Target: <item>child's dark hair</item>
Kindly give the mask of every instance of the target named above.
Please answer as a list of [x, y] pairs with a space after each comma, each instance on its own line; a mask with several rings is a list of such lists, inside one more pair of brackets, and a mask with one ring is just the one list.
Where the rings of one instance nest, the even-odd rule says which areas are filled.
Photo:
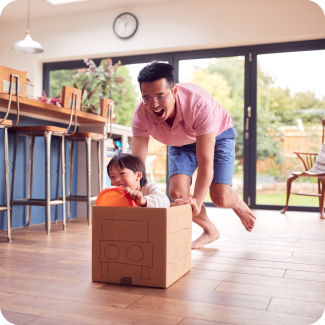
[[116, 168], [121, 169], [126, 168], [131, 170], [135, 173], [141, 171], [142, 173], [142, 179], [140, 180], [140, 184], [141, 188], [147, 184], [147, 182], [146, 171], [144, 162], [139, 157], [135, 155], [122, 153], [113, 157], [110, 161], [107, 167], [107, 171], [108, 175], [110, 170], [113, 166]]
[[152, 82], [159, 79], [164, 78], [165, 78], [167, 82], [170, 89], [172, 90], [174, 85], [175, 84], [173, 75], [174, 67], [170, 64], [161, 62], [153, 61], [147, 65], [139, 72], [138, 79], [137, 79], [139, 83], [141, 90], [141, 83], [144, 82]]

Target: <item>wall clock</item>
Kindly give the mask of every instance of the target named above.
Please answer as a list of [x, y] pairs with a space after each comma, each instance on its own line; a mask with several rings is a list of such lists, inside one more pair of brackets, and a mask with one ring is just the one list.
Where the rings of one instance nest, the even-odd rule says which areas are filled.
[[121, 13], [115, 20], [113, 26], [114, 31], [117, 36], [123, 39], [129, 38], [134, 35], [136, 31], [138, 26], [138, 22], [136, 17], [133, 14], [129, 13]]

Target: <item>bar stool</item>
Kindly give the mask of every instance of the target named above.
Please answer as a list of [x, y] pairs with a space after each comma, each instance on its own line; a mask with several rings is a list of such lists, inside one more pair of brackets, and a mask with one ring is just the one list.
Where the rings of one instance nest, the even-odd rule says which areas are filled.
[[[114, 101], [106, 98], [101, 98], [101, 115], [107, 118], [106, 129], [106, 133], [100, 134], [89, 132], [76, 133], [65, 137], [65, 141], [69, 141], [69, 176], [68, 195], [66, 196], [66, 200], [68, 203], [68, 220], [70, 220], [71, 214], [71, 202], [87, 202], [87, 216], [88, 224], [91, 225], [91, 202], [96, 200], [98, 196], [91, 196], [91, 145], [92, 141], [97, 142], [98, 176], [98, 182], [99, 192], [103, 190], [102, 171], [102, 164], [100, 147], [100, 143], [111, 137], [112, 133], [112, 123], [114, 107]], [[71, 195], [72, 189], [73, 161], [74, 142], [84, 141], [86, 145], [86, 162], [87, 184], [87, 195]]]
[[[11, 219], [10, 208], [9, 185], [9, 157], [8, 134], [8, 129], [16, 126], [19, 120], [19, 97], [22, 93], [21, 88], [19, 92], [20, 81], [19, 80], [19, 75], [14, 74], [10, 74], [9, 95], [9, 99], [7, 111], [5, 116], [0, 122], [0, 129], [4, 129], [4, 147], [5, 169], [5, 179], [6, 205], [0, 205], [0, 211], [7, 211], [7, 240], [11, 243]], [[12, 121], [7, 119], [10, 111], [11, 106], [12, 94], [15, 93], [17, 100], [17, 109], [16, 120], [13, 126]], [[14, 78], [16, 78], [16, 83], [14, 83]], [[6, 85], [6, 81], [2, 83]]]
[[[30, 226], [31, 216], [31, 206], [45, 206], [45, 227], [47, 234], [50, 234], [51, 224], [51, 205], [62, 205], [63, 209], [63, 215], [62, 219], [63, 223], [63, 229], [66, 229], [66, 215], [65, 182], [65, 164], [64, 137], [67, 136], [72, 123], [73, 115], [73, 110], [75, 115], [74, 126], [74, 130], [69, 134], [73, 135], [76, 131], [77, 125], [77, 105], [80, 109], [81, 90], [65, 86], [63, 87], [62, 98], [63, 106], [71, 108], [69, 125], [66, 129], [52, 126], [35, 126], [31, 127], [25, 126], [11, 128], [15, 135], [14, 146], [13, 169], [13, 173], [11, 195], [11, 206], [16, 205], [24, 205], [28, 206], [27, 213], [27, 226]], [[30, 145], [29, 152], [28, 186], [28, 191], [27, 198], [19, 199], [14, 199], [15, 172], [16, 168], [17, 144], [18, 136], [28, 136]], [[45, 199], [35, 199], [31, 198], [32, 194], [33, 180], [34, 154], [34, 149], [35, 137], [44, 137], [45, 143]], [[50, 193], [50, 169], [51, 147], [51, 142], [52, 136], [57, 136], [61, 140], [61, 144], [59, 152], [61, 157], [62, 192], [62, 198], [60, 199], [51, 200]], [[58, 166], [58, 170], [60, 170], [60, 163]]]

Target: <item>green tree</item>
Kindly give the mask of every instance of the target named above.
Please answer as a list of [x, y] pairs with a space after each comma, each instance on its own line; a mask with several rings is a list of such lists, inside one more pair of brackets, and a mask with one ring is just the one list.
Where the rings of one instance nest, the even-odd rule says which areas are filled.
[[116, 118], [117, 125], [118, 124], [127, 126], [131, 126], [132, 117], [138, 101], [139, 96], [135, 86], [132, 84], [132, 80], [129, 74], [129, 69], [125, 66], [120, 66], [117, 71], [117, 75], [125, 79], [124, 83], [121, 85], [126, 91], [122, 94], [114, 90], [111, 93], [111, 97], [115, 103], [115, 107], [114, 111]]
[[[236, 158], [243, 158], [244, 110], [244, 59], [236, 57], [234, 58], [219, 58], [209, 64], [207, 68], [203, 70], [197, 66], [193, 74], [193, 77], [188, 81], [199, 85], [205, 89], [229, 112], [236, 130]], [[279, 148], [279, 142], [274, 140], [274, 136], [278, 130], [280, 118], [274, 111], [278, 99], [274, 99], [274, 93], [266, 97], [265, 93], [269, 92], [274, 82], [274, 78], [263, 72], [259, 68], [259, 93], [261, 105], [258, 112], [257, 133], [257, 155], [259, 159], [266, 159], [270, 157], [274, 157], [280, 161]]]
[[[74, 79], [74, 77], [79, 71], [84, 69], [74, 69], [70, 70], [55, 70], [50, 72], [50, 92], [49, 97], [56, 97], [61, 90], [62, 92], [62, 87], [67, 86], [74, 87], [75, 83], [80, 90], [86, 82], [87, 84], [86, 89], [86, 95], [93, 91], [96, 84], [96, 80], [86, 80], [86, 78], [79, 77], [78, 79]], [[99, 112], [99, 93], [97, 90], [91, 97], [87, 102], [88, 103], [97, 106]]]
[[72, 77], [76, 72], [76, 70], [55, 70], [50, 72], [50, 93], [46, 95], [52, 97], [56, 97], [62, 89], [63, 86], [73, 86], [73, 81]]
[[[220, 103], [229, 113], [232, 119], [236, 132], [236, 156], [238, 159], [243, 158], [243, 150], [244, 118], [244, 80], [245, 76], [244, 72], [245, 62], [242, 57], [228, 57], [224, 58], [217, 58], [214, 62], [210, 62], [205, 70], [211, 74], [218, 74], [222, 76], [227, 82], [230, 88], [229, 97], [232, 100], [229, 102], [225, 102], [220, 99], [222, 98], [214, 98], [220, 102]], [[214, 87], [218, 87], [217, 83]]]
[[[192, 77], [188, 81], [188, 82], [197, 84], [209, 92], [212, 96], [215, 99], [224, 107], [226, 108], [229, 113], [231, 117], [236, 130], [237, 139], [236, 140], [236, 157], [239, 159], [243, 157], [243, 108], [243, 96], [240, 96], [237, 90], [232, 92], [232, 88], [225, 77], [231, 75], [228, 73], [220, 74], [217, 72], [212, 72], [207, 69], [203, 69], [196, 67], [196, 69], [193, 73]], [[221, 70], [225, 72], [225, 69]]]
[[322, 119], [325, 115], [325, 96], [322, 100], [316, 97], [315, 92], [309, 91], [303, 92], [298, 92], [294, 94], [294, 98], [298, 104], [297, 117], [302, 119], [303, 123], [306, 125], [320, 125]]
[[221, 75], [217, 73], [210, 73], [207, 71], [200, 68], [196, 68], [196, 69], [193, 73], [192, 78], [187, 81], [199, 85], [210, 93], [212, 97], [218, 100], [224, 107], [228, 107], [233, 105], [232, 100], [230, 95], [231, 91], [231, 87], [229, 85], [227, 80]]
[[275, 115], [280, 125], [292, 126], [297, 125], [297, 120], [298, 118], [302, 119], [304, 125], [320, 125], [321, 121], [324, 116], [325, 110], [325, 98], [321, 99], [317, 98], [314, 92], [309, 90], [295, 93], [289, 88], [283, 88], [275, 85], [275, 77], [270, 76], [268, 72], [262, 70], [259, 64], [258, 66], [258, 95], [257, 93], [258, 113], [262, 109], [269, 108]]
[[[112, 90], [111, 97], [115, 102], [115, 108], [114, 113], [116, 117], [116, 122], [121, 125], [130, 126], [131, 124], [133, 113], [136, 107], [139, 96], [135, 86], [132, 83], [127, 66], [120, 66], [117, 71], [117, 76], [125, 78], [125, 81], [121, 85], [126, 91], [122, 94], [116, 90]], [[50, 73], [50, 92], [49, 96], [54, 97], [58, 95], [64, 85], [73, 87], [74, 82], [80, 90], [87, 81], [86, 91], [89, 93], [94, 90], [94, 88], [97, 83], [95, 79], [86, 80], [86, 78], [79, 77], [77, 80], [72, 77], [77, 73], [77, 70], [55, 70]], [[86, 102], [96, 106], [99, 113], [99, 104], [100, 100], [98, 91]]]
[[227, 81], [231, 89], [230, 94], [231, 98], [238, 96], [244, 100], [244, 67], [245, 63], [243, 57], [232, 57], [230, 58], [219, 58], [214, 61], [216, 62], [210, 62], [206, 70], [212, 73], [217, 73], [223, 76]]

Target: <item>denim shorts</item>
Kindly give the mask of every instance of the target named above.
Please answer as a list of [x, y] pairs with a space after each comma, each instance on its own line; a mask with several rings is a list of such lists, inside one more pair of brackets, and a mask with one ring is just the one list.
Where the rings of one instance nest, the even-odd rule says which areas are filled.
[[[213, 183], [232, 185], [232, 179], [234, 170], [235, 154], [235, 140], [236, 136], [234, 127], [232, 127], [216, 137], [214, 156], [214, 176], [212, 182]], [[196, 155], [196, 143], [191, 144], [180, 147], [172, 146], [168, 146], [168, 159], [169, 167], [168, 165], [169, 177], [170, 177], [176, 174], [185, 174], [192, 178], [192, 176], [198, 166]]]

